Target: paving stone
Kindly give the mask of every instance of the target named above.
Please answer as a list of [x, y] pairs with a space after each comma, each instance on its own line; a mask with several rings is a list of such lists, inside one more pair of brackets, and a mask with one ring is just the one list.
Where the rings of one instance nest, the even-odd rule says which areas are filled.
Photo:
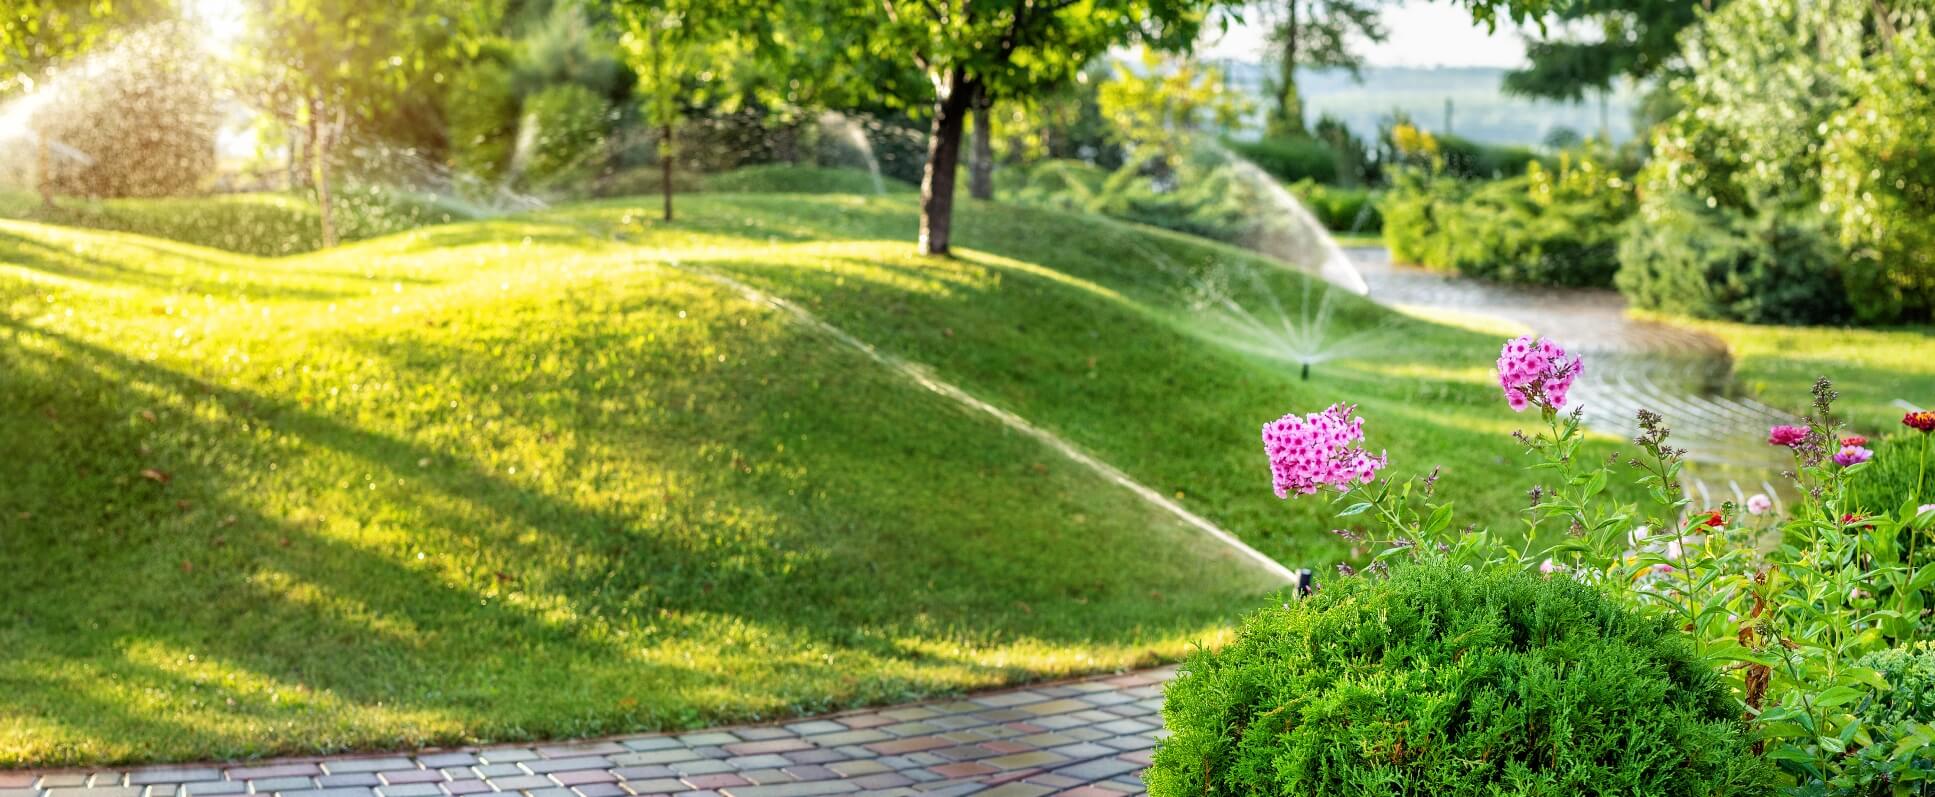
[[788, 724], [784, 726], [786, 730], [799, 735], [807, 735], [842, 732], [850, 729], [845, 725], [831, 720], [813, 720]]
[[425, 783], [438, 783], [446, 780], [441, 770], [431, 769], [427, 770], [405, 770], [379, 773], [382, 780], [388, 785], [420, 784]]
[[557, 785], [550, 778], [540, 775], [524, 775], [501, 778], [494, 778], [490, 782], [498, 791], [507, 791], [549, 788]]
[[372, 787], [382, 785], [382, 780], [374, 773], [351, 773], [338, 775], [325, 775], [316, 779], [317, 785], [322, 788], [329, 788], [359, 786], [365, 786]]
[[785, 752], [790, 751], [808, 749], [814, 746], [812, 742], [792, 736], [756, 741], [751, 741], [725, 745], [723, 749], [735, 756]]
[[953, 741], [936, 736], [934, 737], [918, 737], [867, 744], [868, 748], [882, 755], [894, 755], [926, 751], [953, 746]]
[[505, 763], [485, 764], [474, 767], [473, 770], [479, 777], [488, 778], [514, 777], [526, 774], [519, 764]]
[[619, 744], [629, 750], [642, 752], [646, 751], [661, 750], [671, 748], [684, 747], [679, 741], [671, 737], [659, 736], [651, 736], [624, 740]]
[[1125, 751], [1151, 748], [1155, 746], [1155, 739], [1149, 736], [1138, 735], [1134, 736], [1112, 737], [1097, 740], [1098, 743], [1115, 749]]
[[1156, 729], [1158, 726], [1135, 720], [1124, 719], [1097, 725], [1096, 730], [1118, 735], [1128, 735], [1145, 733]]
[[816, 749], [784, 753], [783, 757], [797, 764], [814, 764], [842, 760], [847, 757], [835, 750]]
[[738, 728], [733, 731], [734, 735], [748, 742], [761, 741], [791, 737], [794, 733], [784, 728], [766, 727], [752, 727], [748, 728]]
[[934, 723], [933, 719], [929, 720], [897, 723], [881, 726], [877, 730], [899, 737], [930, 735], [950, 730]]
[[936, 755], [948, 760], [957, 761], [969, 760], [997, 755], [999, 753], [979, 745], [962, 745], [960, 746], [940, 749], [935, 751]]
[[1029, 690], [1021, 690], [1010, 692], [993, 694], [971, 699], [971, 702], [990, 707], [1009, 707], [1046, 700], [1048, 696]]
[[1026, 752], [1032, 750], [1030, 746], [1003, 739], [997, 739], [981, 743], [982, 747], [1000, 753], [1009, 754]]
[[592, 769], [608, 769], [613, 765], [612, 761], [602, 756], [585, 756], [571, 758], [541, 759], [522, 762], [521, 766], [532, 774], [544, 774]]
[[577, 785], [572, 788], [580, 797], [629, 797], [630, 793], [624, 786], [615, 782], [600, 782]]
[[128, 785], [173, 784], [216, 781], [223, 779], [220, 770], [213, 768], [166, 768], [164, 769], [150, 769], [133, 771], [128, 774], [127, 781]]
[[1052, 730], [1060, 730], [1083, 726], [1090, 723], [1070, 715], [1055, 715], [1036, 719], [1032, 722], [1041, 727]]
[[672, 793], [687, 790], [690, 786], [683, 781], [675, 778], [661, 778], [659, 779], [647, 779], [627, 782], [627, 786], [636, 794], [655, 794]]
[[621, 767], [614, 769], [613, 773], [626, 780], [643, 780], [673, 778], [677, 775], [669, 766], [655, 764], [639, 766]]
[[944, 777], [927, 769], [915, 768], [911, 769], [900, 770], [900, 774], [918, 783], [942, 780]]
[[889, 771], [863, 775], [852, 779], [852, 783], [871, 794], [876, 794], [884, 790], [899, 787], [910, 786], [916, 782], [912, 779], [899, 773]]
[[913, 761], [922, 766], [931, 766], [939, 764], [948, 763], [948, 760], [941, 757], [930, 752], [915, 752], [904, 756], [909, 760]]
[[528, 797], [578, 797], [575, 793], [568, 788], [558, 787], [552, 787], [548, 788], [534, 789], [527, 791]]
[[1035, 797], [1050, 793], [1052, 789], [1023, 782], [1011, 782], [975, 793], [989, 797]]
[[750, 781], [735, 773], [719, 773], [713, 774], [688, 776], [683, 780], [695, 788], [704, 789], [721, 789], [732, 786], [753, 785]]
[[827, 768], [844, 777], [853, 777], [892, 771], [887, 767], [875, 761], [867, 760], [849, 761], [828, 764]]
[[184, 784], [183, 791], [192, 797], [202, 797], [206, 795], [229, 795], [245, 793], [248, 785], [243, 781], [227, 780]]
[[777, 768], [789, 765], [793, 762], [778, 754], [769, 753], [767, 754], [740, 756], [734, 756], [723, 760], [735, 769], [746, 770], [768, 768]]
[[256, 779], [249, 781], [250, 790], [257, 794], [267, 794], [276, 792], [313, 790], [319, 788], [314, 778], [307, 777], [280, 777]]
[[1075, 760], [1109, 757], [1116, 755], [1120, 752], [1114, 748], [1090, 742], [1081, 742], [1073, 744], [1049, 748], [1048, 751], [1063, 756], [1068, 759]]
[[782, 769], [770, 768], [745, 771], [739, 774], [753, 784], [762, 785], [791, 782], [795, 780], [792, 776], [785, 773]]
[[784, 772], [798, 781], [813, 781], [839, 779], [839, 774], [824, 766], [813, 764], [801, 765], [786, 768]]
[[983, 763], [975, 762], [957, 762], [930, 767], [931, 771], [945, 778], [956, 778], [976, 776], [993, 773], [996, 769]]
[[1098, 692], [1086, 696], [1080, 701], [1096, 706], [1107, 706], [1134, 702], [1138, 699], [1132, 695], [1122, 692]]
[[1065, 729], [1064, 734], [1081, 741], [1098, 741], [1109, 738], [1114, 738], [1109, 734], [1091, 727]]
[[423, 767], [441, 769], [453, 767], [469, 766], [476, 763], [478, 759], [474, 753], [466, 752], [451, 752], [423, 755], [418, 757], [418, 761]]
[[141, 797], [145, 787], [133, 786], [109, 786], [107, 787], [59, 787], [45, 790], [48, 797]]
[[819, 782], [765, 785], [737, 786], [723, 790], [728, 797], [813, 797], [821, 795], [857, 792], [861, 788], [849, 781], [820, 781]]
[[822, 747], [831, 747], [862, 744], [894, 738], [889, 733], [878, 729], [867, 729], [828, 734], [806, 736], [805, 740]]
[[849, 759], [869, 759], [877, 757], [879, 754], [862, 746], [854, 745], [838, 747], [834, 749], [842, 758]]
[[534, 760], [540, 757], [535, 751], [518, 748], [506, 748], [481, 751], [478, 758], [489, 764], [513, 763]]
[[331, 774], [363, 772], [376, 772], [417, 768], [416, 764], [407, 758], [397, 757], [387, 757], [383, 758], [341, 759], [323, 761], [323, 767]]
[[577, 786], [590, 784], [615, 782], [619, 780], [618, 776], [605, 769], [577, 770], [553, 773], [549, 776], [555, 781], [564, 786]]
[[441, 797], [444, 793], [439, 784], [433, 783], [413, 783], [411, 784], [388, 785], [377, 788], [377, 793], [383, 797]]
[[984, 760], [981, 763], [1004, 770], [1043, 767], [1068, 761], [1068, 757], [1047, 751], [1035, 751], [1012, 754]]
[[1057, 788], [1067, 788], [1081, 785], [1081, 781], [1064, 776], [1047, 773], [1030, 776], [1024, 780], [1030, 783]]
[[714, 745], [708, 745], [689, 748], [694, 754], [702, 758], [723, 759], [731, 757], [731, 754], [725, 750], [724, 746]]
[[366, 787], [346, 787], [342, 788], [301, 791], [278, 792], [287, 797], [373, 797], [373, 790]]
[[677, 739], [686, 745], [693, 747], [734, 744], [743, 741], [729, 732], [702, 732], [680, 735]]
[[700, 759], [691, 761], [673, 763], [669, 765], [677, 773], [682, 776], [712, 774], [733, 771], [733, 767], [724, 761], [708, 759]]
[[462, 780], [445, 783], [442, 788], [448, 793], [457, 796], [492, 792], [494, 790], [489, 783], [481, 780]]
[[938, 715], [942, 712], [923, 706], [908, 706], [894, 709], [890, 709], [879, 712], [880, 715], [899, 721], [910, 721], [924, 719]]
[[144, 797], [180, 797], [183, 793], [181, 784], [150, 784], [142, 788]]
[[1090, 781], [1095, 781], [1138, 770], [1140, 766], [1134, 763], [1113, 759], [1102, 759], [1083, 762], [1054, 770], [1055, 774]]
[[840, 720], [842, 724], [854, 729], [862, 729], [895, 723], [899, 721], [879, 714], [864, 714], [845, 717]]
[[984, 726], [988, 724], [970, 715], [952, 715], [948, 716], [938, 716], [925, 721], [943, 730], [954, 730]]
[[537, 753], [546, 758], [570, 758], [621, 753], [626, 752], [626, 748], [615, 742], [605, 741], [589, 741], [541, 746], [535, 749]]
[[652, 764], [665, 764], [673, 762], [696, 759], [700, 757], [688, 748], [679, 747], [668, 749], [620, 754], [607, 757], [610, 763], [616, 766], [634, 766]]
[[38, 773], [30, 771], [0, 771], [0, 789], [15, 790], [27, 789], [32, 787], [39, 777]]
[[1079, 699], [1068, 698], [1043, 701], [1021, 706], [1019, 710], [1035, 716], [1071, 713], [1087, 710], [1094, 707], [1089, 703]]

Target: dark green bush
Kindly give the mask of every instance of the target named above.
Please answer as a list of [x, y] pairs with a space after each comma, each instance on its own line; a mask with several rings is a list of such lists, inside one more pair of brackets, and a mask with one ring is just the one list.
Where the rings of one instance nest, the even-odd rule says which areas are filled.
[[595, 170], [598, 147], [603, 143], [611, 110], [605, 99], [589, 89], [577, 84], [559, 84], [545, 88], [526, 98], [523, 107], [523, 125], [532, 126], [533, 132], [520, 132], [520, 136], [529, 136], [528, 150], [518, 156], [524, 158], [520, 180], [526, 186], [538, 187], [570, 183], [585, 179]]
[[1368, 189], [1326, 185], [1305, 179], [1291, 185], [1290, 190], [1318, 219], [1328, 229], [1338, 232], [1361, 233], [1376, 233], [1382, 229], [1382, 217], [1378, 208], [1379, 194]]
[[1464, 179], [1490, 180], [1523, 174], [1531, 163], [1544, 161], [1537, 152], [1527, 147], [1490, 145], [1477, 142], [1456, 135], [1445, 134], [1436, 136], [1445, 174]]
[[1555, 174], [1534, 163], [1526, 176], [1479, 184], [1407, 168], [1394, 175], [1393, 187], [1380, 202], [1385, 239], [1394, 260], [1501, 282], [1575, 286], [1611, 286], [1616, 269], [1620, 227], [1634, 210], [1630, 185], [1588, 160], [1575, 165], [1566, 162]]
[[1725, 207], [1707, 208], [1684, 195], [1649, 198], [1637, 223], [1629, 228], [1619, 246], [1617, 285], [1635, 307], [1702, 318], [1729, 319], [1753, 323], [1842, 324], [1849, 320], [1849, 310], [1842, 285], [1837, 250], [1816, 216], [1796, 209], [1750, 217]]
[[1285, 182], [1294, 182], [1306, 179], [1332, 184], [1338, 180], [1338, 153], [1331, 145], [1313, 138], [1301, 137], [1297, 138], [1268, 138], [1256, 141], [1225, 140], [1224, 145], [1233, 152], [1250, 161], [1269, 174]]
[[1472, 573], [1450, 565], [1401, 566], [1388, 578], [1345, 578], [1309, 599], [1259, 611], [1246, 620], [1236, 641], [1219, 651], [1198, 651], [1167, 689], [1164, 716], [1172, 735], [1159, 746], [1145, 781], [1156, 797], [1219, 795], [1683, 795], [1703, 797], [1771, 794], [1772, 768], [1751, 753], [1739, 727], [1740, 707], [1716, 674], [1693, 656], [1688, 640], [1665, 621], [1636, 616], [1588, 585], [1506, 570]]

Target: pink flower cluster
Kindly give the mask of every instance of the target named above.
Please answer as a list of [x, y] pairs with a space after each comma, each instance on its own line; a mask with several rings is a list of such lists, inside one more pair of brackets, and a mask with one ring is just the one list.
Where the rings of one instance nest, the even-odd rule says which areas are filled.
[[1388, 458], [1383, 454], [1374, 455], [1357, 445], [1363, 438], [1362, 419], [1353, 417], [1355, 406], [1336, 404], [1323, 411], [1302, 416], [1291, 413], [1262, 426], [1262, 439], [1271, 467], [1275, 492], [1281, 498], [1289, 498], [1291, 491], [1308, 496], [1326, 485], [1345, 491], [1353, 482], [1370, 483], [1378, 470], [1387, 464]]
[[1566, 351], [1551, 339], [1536, 339], [1528, 335], [1506, 342], [1496, 363], [1499, 380], [1509, 405], [1516, 411], [1522, 411], [1530, 405], [1560, 409], [1566, 405], [1566, 396], [1575, 379], [1583, 372], [1583, 360], [1578, 357], [1568, 357]]
[[1804, 427], [1784, 424], [1770, 427], [1768, 438], [1768, 443], [1777, 446], [1794, 447], [1805, 441], [1808, 436], [1808, 430]]

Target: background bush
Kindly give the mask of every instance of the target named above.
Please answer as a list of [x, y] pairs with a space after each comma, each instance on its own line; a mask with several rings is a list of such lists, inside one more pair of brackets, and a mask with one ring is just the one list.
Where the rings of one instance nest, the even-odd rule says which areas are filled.
[[1224, 140], [1224, 146], [1283, 182], [1295, 182], [1308, 179], [1324, 183], [1334, 183], [1339, 179], [1338, 152], [1331, 145], [1313, 138], [1301, 137], [1297, 138], [1268, 138], [1255, 141]]
[[1290, 190], [1319, 220], [1326, 228], [1336, 232], [1357, 233], [1378, 233], [1382, 228], [1382, 217], [1379, 210], [1380, 193], [1364, 188], [1325, 185], [1308, 179], [1291, 184]]
[[480, 61], [463, 69], [455, 78], [456, 88], [449, 94], [445, 112], [448, 123], [452, 165], [463, 172], [489, 182], [499, 181], [510, 164], [517, 135], [520, 101], [512, 86], [510, 68], [493, 61]]
[[1450, 565], [1400, 566], [1389, 578], [1342, 578], [1311, 598], [1247, 617], [1237, 640], [1222, 650], [1197, 652], [1167, 689], [1164, 716], [1173, 736], [1161, 743], [1145, 780], [1155, 797], [1273, 794], [1330, 795], [1771, 795], [1771, 769], [1748, 749], [1739, 729], [1739, 706], [1716, 674], [1693, 657], [1687, 638], [1664, 621], [1639, 618], [1587, 585], [1499, 569], [1473, 573]]
[[1842, 324], [1848, 320], [1848, 306], [1840, 281], [1839, 254], [1819, 220], [1800, 210], [1751, 217], [1724, 207], [1707, 209], [1682, 194], [1649, 199], [1641, 211], [1641, 222], [1630, 227], [1619, 247], [1617, 285], [1635, 307], [1701, 318], [1728, 319], [1753, 323]]
[[1385, 240], [1394, 260], [1501, 282], [1573, 286], [1610, 287], [1618, 267], [1620, 226], [1634, 213], [1631, 185], [1588, 158], [1575, 163], [1567, 159], [1553, 172], [1535, 162], [1528, 166], [1526, 176], [1486, 183], [1471, 183], [1413, 168], [1395, 172], [1392, 188], [1379, 203]]
[[1918, 478], [1935, 486], [1935, 441], [1925, 441], [1925, 435], [1917, 431], [1908, 430], [1889, 434], [1870, 444], [1876, 453], [1872, 462], [1849, 478], [1849, 494], [1857, 510], [1868, 514], [1895, 513], [1911, 501], [1913, 506], [1935, 502], [1935, 491], [1925, 485], [1918, 490]]
[[1858, 318], [1870, 321], [1935, 320], [1935, 214], [1935, 34], [1919, 28], [1896, 37], [1893, 49], [1856, 78], [1856, 102], [1831, 118], [1822, 163], [1823, 203], [1833, 209], [1842, 242], [1851, 255], [1844, 271], [1852, 309]]

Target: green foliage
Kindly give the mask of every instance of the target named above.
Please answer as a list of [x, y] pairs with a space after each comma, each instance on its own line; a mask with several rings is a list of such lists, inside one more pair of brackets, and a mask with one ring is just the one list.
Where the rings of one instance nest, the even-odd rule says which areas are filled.
[[1542, 156], [1529, 147], [1485, 144], [1449, 134], [1436, 135], [1442, 171], [1448, 175], [1463, 179], [1492, 180], [1524, 173], [1531, 164], [1543, 162]]
[[[1935, 724], [1935, 641], [1923, 641], [1866, 654], [1856, 665], [1876, 671], [1889, 688], [1877, 690], [1862, 706], [1861, 720], [1875, 731], [1879, 743], [1863, 747], [1826, 792], [1834, 797], [1886, 797], [1899, 794], [1925, 794], [1935, 787], [1935, 748], [1929, 747]], [[1889, 755], [1891, 744], [1914, 745], [1916, 752], [1902, 756]]]
[[484, 60], [469, 65], [457, 74], [445, 108], [452, 164], [465, 173], [490, 182], [499, 181], [510, 165], [517, 136], [520, 102], [513, 88], [510, 69], [494, 61]]
[[1617, 286], [1635, 307], [1702, 318], [1739, 320], [1752, 323], [1839, 324], [1848, 321], [1848, 308], [1841, 285], [1839, 253], [1817, 219], [1802, 211], [1751, 217], [1727, 208], [1705, 208], [1684, 195], [1649, 196], [1640, 209], [1640, 222], [1630, 227], [1619, 244]]
[[1619, 78], [1645, 79], [1661, 73], [1680, 53], [1679, 34], [1702, 19], [1717, 3], [1699, 4], [1673, 0], [1577, 0], [1559, 5], [1556, 15], [1557, 22], [1542, 33], [1575, 32], [1588, 24], [1593, 33], [1581, 39], [1568, 35], [1543, 35], [1527, 47], [1528, 66], [1507, 73], [1502, 85], [1508, 94], [1580, 102], [1589, 91], [1608, 92]]
[[1479, 184], [1408, 170], [1399, 172], [1380, 204], [1385, 239], [1395, 260], [1501, 282], [1580, 286], [1609, 286], [1618, 267], [1617, 254], [1620, 227], [1633, 212], [1634, 200], [1631, 185], [1588, 156], [1575, 162], [1566, 156], [1555, 173], [1533, 161], [1524, 177]]
[[1336, 232], [1372, 234], [1382, 231], [1383, 221], [1379, 208], [1381, 193], [1368, 189], [1326, 185], [1307, 179], [1289, 185], [1290, 190], [1318, 219], [1328, 229]]
[[0, 97], [33, 86], [43, 67], [82, 55], [139, 27], [168, 17], [177, 9], [171, 0], [116, 0], [112, 2], [97, 0], [10, 0], [5, 10], [0, 12]]
[[1387, 578], [1343, 578], [1313, 596], [1252, 614], [1230, 646], [1194, 654], [1167, 689], [1163, 716], [1173, 735], [1159, 746], [1146, 782], [1155, 797], [1270, 794], [1351, 795], [1764, 795], [1772, 792], [1771, 767], [1749, 753], [1736, 705], [1719, 677], [1696, 658], [1685, 638], [1663, 619], [1641, 617], [1588, 585], [1506, 569], [1472, 571], [1445, 563], [1400, 566]]
[[1841, 240], [1851, 254], [1844, 272], [1856, 316], [1866, 320], [1935, 319], [1935, 223], [1935, 128], [1935, 32], [1917, 26], [1895, 38], [1890, 49], [1853, 78], [1855, 102], [1830, 119], [1822, 159], [1823, 201], [1837, 217]]
[[1279, 180], [1290, 183], [1307, 180], [1325, 183], [1336, 183], [1339, 177], [1339, 152], [1329, 144], [1319, 139], [1304, 137], [1271, 137], [1254, 141], [1224, 140], [1223, 145]]
[[525, 99], [523, 125], [518, 136], [529, 138], [528, 150], [516, 156], [524, 159], [518, 181], [525, 186], [540, 187], [582, 181], [597, 169], [599, 151], [609, 124], [611, 110], [605, 99], [590, 89], [575, 83], [551, 85]]
[[[1648, 223], [1674, 225], [1686, 233], [1709, 223], [1683, 216], [1717, 210], [1721, 227], [1740, 228], [1742, 219], [1758, 219], [1764, 242], [1790, 241], [1789, 230], [1821, 228], [1832, 245], [1823, 253], [1806, 244], [1809, 271], [1801, 279], [1810, 288], [1842, 290], [1845, 297], [1815, 296], [1817, 305], [1848, 310], [1853, 319], [1871, 323], [1927, 320], [1935, 310], [1935, 281], [1924, 227], [1932, 201], [1925, 192], [1931, 168], [1928, 83], [1927, 9], [1915, 4], [1888, 5], [1851, 0], [1733, 0], [1688, 38], [1688, 62], [1698, 67], [1678, 87], [1679, 112], [1661, 126], [1653, 142], [1654, 158], [1638, 178], [1649, 204]], [[1756, 302], [1703, 303], [1711, 312], [1740, 320], [1731, 308], [1753, 309]], [[1764, 249], [1758, 253], [1729, 255], [1735, 261], [1775, 262], [1786, 255]], [[1822, 208], [1831, 214], [1825, 225], [1813, 218]], [[1635, 296], [1636, 300], [1661, 306], [1659, 298]], [[1631, 259], [1627, 266], [1643, 271], [1648, 265]], [[1636, 256], [1652, 247], [1634, 247]]]
[[762, 164], [706, 176], [703, 181], [703, 191], [723, 193], [846, 193], [851, 194], [910, 193], [916, 190], [911, 184], [889, 178], [882, 178], [877, 185], [872, 174], [860, 170], [775, 164]]

